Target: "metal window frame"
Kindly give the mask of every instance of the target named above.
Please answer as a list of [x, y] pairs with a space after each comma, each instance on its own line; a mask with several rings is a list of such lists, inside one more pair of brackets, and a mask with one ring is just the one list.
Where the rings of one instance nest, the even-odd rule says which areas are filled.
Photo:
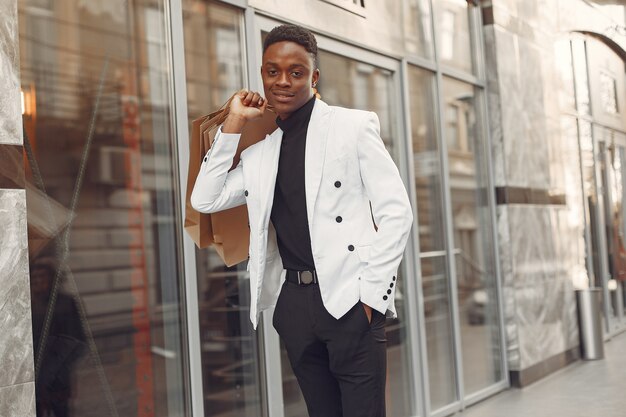
[[[189, 154], [189, 137], [187, 115], [186, 72], [184, 47], [174, 47], [184, 45], [182, 1], [172, 1], [167, 3], [169, 15], [169, 55], [171, 60], [170, 67], [172, 72], [171, 95], [173, 99], [174, 129], [176, 133], [176, 152], [178, 172], [178, 188], [181, 205], [178, 211], [180, 224], [184, 224], [184, 212], [183, 207], [186, 196], [186, 189]], [[202, 367], [195, 364], [201, 365], [201, 347], [196, 262], [195, 243], [185, 232], [179, 238], [182, 248], [178, 251], [182, 254], [181, 263], [183, 270], [182, 278], [185, 286], [184, 297], [185, 316], [187, 339], [186, 343], [188, 364], [187, 377], [187, 409], [191, 411], [191, 415], [199, 417], [204, 415]]]

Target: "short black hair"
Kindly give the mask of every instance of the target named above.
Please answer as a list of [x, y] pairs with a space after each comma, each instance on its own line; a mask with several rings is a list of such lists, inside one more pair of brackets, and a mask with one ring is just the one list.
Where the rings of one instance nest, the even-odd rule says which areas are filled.
[[284, 24], [273, 28], [269, 33], [266, 38], [263, 45], [263, 54], [270, 45], [280, 42], [287, 41], [296, 43], [304, 47], [307, 52], [313, 57], [315, 69], [318, 67], [318, 48], [316, 39], [313, 33], [309, 30], [300, 26], [288, 24]]

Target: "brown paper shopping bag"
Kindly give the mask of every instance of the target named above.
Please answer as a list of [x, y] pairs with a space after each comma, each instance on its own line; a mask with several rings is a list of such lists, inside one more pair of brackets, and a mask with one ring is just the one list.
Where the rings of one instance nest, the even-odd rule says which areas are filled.
[[[219, 127], [226, 119], [231, 98], [218, 110], [208, 115], [198, 118], [192, 122], [192, 135], [190, 139], [190, 156], [186, 196], [185, 229], [190, 235], [198, 247], [203, 248], [213, 246], [227, 266], [232, 266], [247, 259], [249, 243], [248, 212], [245, 205], [211, 214], [205, 214], [197, 212], [191, 207], [190, 198], [202, 160], [210, 148]], [[275, 114], [270, 111], [265, 111], [264, 116], [247, 123], [242, 133], [237, 151], [231, 169], [238, 165], [241, 152], [249, 146], [260, 141], [276, 129]]]

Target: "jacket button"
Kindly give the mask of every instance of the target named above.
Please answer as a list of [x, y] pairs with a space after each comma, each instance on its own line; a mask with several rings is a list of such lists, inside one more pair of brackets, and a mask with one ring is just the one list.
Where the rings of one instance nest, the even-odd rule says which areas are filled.
[[387, 300], [388, 298], [387, 294], [386, 296], [385, 294], [382, 298], [384, 299], [382, 300]]
[[341, 216], [337, 216], [336, 218], [336, 222], [339, 223], [343, 222], [342, 221], [342, 217]]
[[393, 288], [394, 284], [392, 283], [390, 283], [390, 288]]
[[393, 275], [392, 280], [395, 281], [396, 279], [395, 275], [394, 277]]
[[247, 190], [245, 190], [244, 194], [247, 198], [248, 194], [249, 194]]
[[348, 248], [349, 251], [354, 251], [354, 249], [355, 249], [353, 245], [349, 245]]
[[207, 162], [207, 157], [204, 157], [204, 162]]
[[387, 290], [387, 294], [391, 294], [392, 291], [391, 290]]
[[341, 187], [341, 183], [340, 181], [336, 181], [334, 184], [335, 187], [337, 188]]

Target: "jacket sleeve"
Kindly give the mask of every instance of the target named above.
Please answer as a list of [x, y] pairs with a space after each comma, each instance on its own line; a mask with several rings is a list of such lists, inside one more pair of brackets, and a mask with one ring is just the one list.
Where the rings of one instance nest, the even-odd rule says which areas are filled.
[[243, 173], [242, 161], [229, 173], [239, 142], [241, 134], [223, 134], [220, 126], [211, 147], [204, 158], [199, 171], [190, 200], [193, 208], [201, 213], [213, 213], [245, 204]]
[[369, 259], [360, 276], [360, 289], [361, 301], [385, 315], [396, 288], [397, 271], [403, 255], [413, 221], [412, 211], [407, 193], [396, 166], [386, 149], [380, 135], [379, 119], [375, 113], [369, 112], [361, 126], [357, 142], [357, 149], [361, 179], [368, 197], [371, 203], [373, 216], [377, 227], [377, 232], [371, 246]]

